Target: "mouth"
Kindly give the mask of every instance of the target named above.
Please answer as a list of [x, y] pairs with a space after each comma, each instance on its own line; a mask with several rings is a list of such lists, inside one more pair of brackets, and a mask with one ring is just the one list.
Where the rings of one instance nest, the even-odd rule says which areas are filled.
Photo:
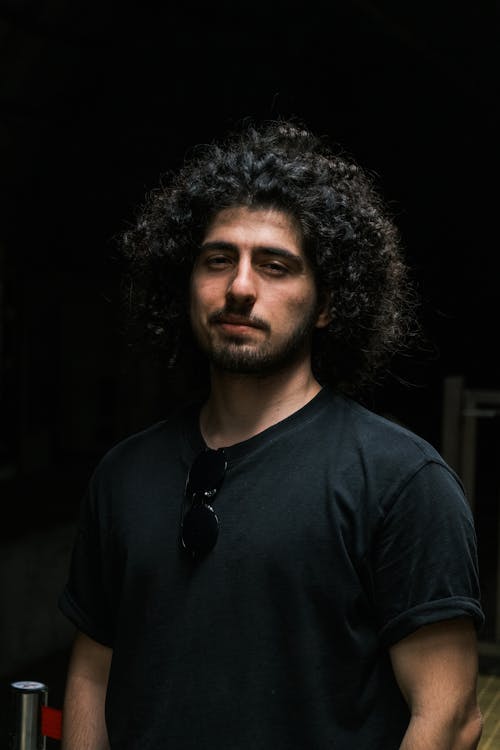
[[254, 328], [258, 327], [249, 320], [233, 318], [224, 318], [216, 322], [221, 326], [241, 327], [247, 327]]
[[251, 332], [257, 330], [257, 327], [247, 322], [244, 323], [240, 323], [232, 321], [221, 321], [216, 325], [223, 331], [233, 334], [246, 334]]
[[241, 315], [231, 314], [215, 314], [210, 322], [229, 332], [243, 332], [257, 329], [264, 330], [265, 326], [259, 321], [253, 320]]

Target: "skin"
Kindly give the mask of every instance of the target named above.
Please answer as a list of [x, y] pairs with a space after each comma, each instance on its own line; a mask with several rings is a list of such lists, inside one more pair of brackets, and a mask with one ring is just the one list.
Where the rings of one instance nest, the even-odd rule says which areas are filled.
[[411, 721], [399, 750], [475, 750], [478, 746], [482, 731], [482, 718], [476, 699], [477, 674], [478, 670], [476, 633], [471, 619], [459, 618], [422, 627], [392, 647], [390, 653], [393, 669], [400, 688], [411, 710]]
[[[312, 374], [310, 358], [311, 336], [314, 328], [326, 326], [330, 319], [319, 303], [312, 269], [303, 251], [300, 233], [291, 216], [277, 211], [236, 207], [220, 212], [208, 228], [192, 273], [190, 289], [190, 314], [194, 334], [211, 362], [211, 391], [200, 415], [200, 426], [207, 445], [216, 448], [234, 444], [253, 436], [299, 409], [318, 393], [320, 386]], [[396, 680], [411, 711], [411, 721], [399, 750], [476, 750], [481, 734], [482, 722], [476, 700], [477, 658], [476, 634], [471, 620], [464, 618], [439, 622], [421, 628], [391, 647], [390, 656]], [[104, 720], [104, 702], [112, 651], [81, 634], [77, 637], [69, 669], [63, 715], [63, 750], [105, 750], [109, 747]]]
[[208, 229], [192, 272], [190, 316], [195, 337], [211, 363], [211, 394], [201, 413], [201, 429], [209, 447], [219, 447], [247, 439], [299, 409], [319, 392], [321, 387], [312, 374], [310, 356], [312, 331], [328, 325], [329, 317], [319, 304], [313, 271], [302, 247], [301, 235], [292, 217], [276, 210], [237, 207], [220, 211]]
[[62, 750], [109, 750], [109, 745], [104, 716], [104, 704], [112, 655], [112, 650], [98, 643], [83, 633], [79, 633], [75, 638], [67, 676], [63, 709], [62, 742]]

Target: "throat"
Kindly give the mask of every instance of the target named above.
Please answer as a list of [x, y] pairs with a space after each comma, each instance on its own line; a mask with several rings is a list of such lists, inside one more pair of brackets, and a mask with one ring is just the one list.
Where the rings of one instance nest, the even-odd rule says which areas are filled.
[[295, 383], [294, 387], [260, 382], [251, 384], [243, 378], [239, 379], [232, 378], [230, 383], [222, 384], [216, 381], [212, 385], [209, 397], [200, 413], [200, 429], [207, 446], [214, 449], [230, 446], [251, 438], [283, 420], [306, 405], [322, 388], [312, 375], [300, 384]]

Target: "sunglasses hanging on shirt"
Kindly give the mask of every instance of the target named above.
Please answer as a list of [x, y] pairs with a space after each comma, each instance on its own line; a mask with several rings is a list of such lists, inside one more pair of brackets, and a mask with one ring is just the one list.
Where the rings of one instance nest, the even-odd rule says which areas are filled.
[[219, 531], [219, 521], [213, 508], [212, 503], [223, 482], [227, 467], [227, 459], [223, 449], [214, 450], [207, 448], [196, 457], [189, 471], [186, 483], [184, 497], [184, 509], [188, 504], [188, 508], [183, 514], [181, 525], [181, 539], [182, 547], [194, 557], [199, 558], [211, 551], [216, 543]]

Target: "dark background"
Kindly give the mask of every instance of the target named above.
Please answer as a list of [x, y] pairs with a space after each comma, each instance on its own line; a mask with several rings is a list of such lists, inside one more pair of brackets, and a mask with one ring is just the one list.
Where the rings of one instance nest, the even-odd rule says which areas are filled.
[[[374, 1], [306, 2], [120, 3], [92, 0], [4, 0], [0, 5], [0, 408], [0, 484], [3, 538], [14, 539], [32, 528], [42, 528], [73, 519], [89, 472], [102, 453], [124, 435], [164, 416], [184, 385], [154, 361], [133, 355], [124, 340], [119, 300], [119, 266], [115, 238], [133, 220], [136, 209], [164, 172], [179, 165], [187, 147], [219, 136], [245, 116], [257, 120], [292, 115], [343, 145], [361, 164], [374, 173], [398, 225], [422, 296], [422, 318], [428, 339], [428, 348], [395, 362], [394, 374], [373, 398], [373, 408], [392, 414], [440, 448], [443, 380], [448, 375], [462, 374], [470, 387], [500, 389], [497, 328], [498, 244], [496, 228], [497, 178], [497, 19], [492, 5], [484, 3]], [[488, 444], [494, 463], [498, 444], [496, 420], [490, 420]]]
[[9, 531], [17, 533], [17, 515], [23, 527], [74, 514], [80, 487], [93, 463], [117, 439], [162, 416], [182, 386], [174, 376], [130, 352], [122, 331], [116, 238], [134, 218], [136, 210], [164, 172], [179, 165], [189, 146], [217, 137], [244, 117], [295, 116], [344, 146], [376, 179], [397, 223], [422, 296], [421, 314], [428, 340], [426, 348], [395, 362], [392, 376], [373, 398], [373, 407], [392, 414], [440, 447], [443, 377], [462, 374], [470, 387], [500, 388], [496, 348], [496, 290], [498, 274], [496, 219], [497, 20], [492, 6], [484, 3], [316, 2], [184, 3], [177, 4], [89, 2], [62, 0], [4, 0], [0, 5], [0, 147], [1, 221], [0, 225], [1, 341], [0, 378], [0, 470], [15, 497], [25, 498], [24, 478], [37, 474], [37, 481], [50, 486], [49, 504], [41, 498], [29, 515], [22, 502], [11, 503]]

